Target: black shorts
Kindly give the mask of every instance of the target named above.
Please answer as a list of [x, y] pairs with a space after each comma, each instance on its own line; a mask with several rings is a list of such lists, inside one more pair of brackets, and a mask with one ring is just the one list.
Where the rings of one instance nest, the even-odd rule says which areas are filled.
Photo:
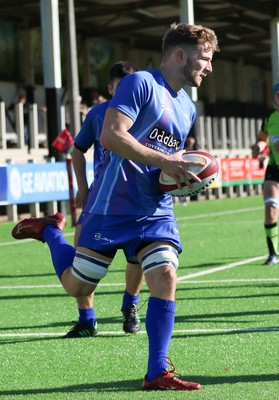
[[279, 183], [279, 167], [277, 166], [272, 165], [268, 165], [266, 169], [265, 176], [265, 181], [275, 181]]

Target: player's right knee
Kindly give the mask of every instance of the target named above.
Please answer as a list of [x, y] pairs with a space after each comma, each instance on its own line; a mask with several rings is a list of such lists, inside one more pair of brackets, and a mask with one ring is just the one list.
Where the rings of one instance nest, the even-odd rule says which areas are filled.
[[106, 276], [110, 262], [99, 258], [90, 256], [83, 253], [77, 252], [73, 262], [72, 273], [74, 276], [82, 281], [90, 284], [96, 286], [102, 278]]

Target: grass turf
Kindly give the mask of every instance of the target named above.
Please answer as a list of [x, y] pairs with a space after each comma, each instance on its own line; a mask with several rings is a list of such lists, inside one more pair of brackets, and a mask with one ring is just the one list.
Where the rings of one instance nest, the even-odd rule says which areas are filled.
[[[107, 276], [97, 290], [95, 301], [100, 334], [95, 338], [64, 340], [59, 337], [71, 328], [71, 320], [77, 319], [76, 301], [65, 293], [53, 271], [47, 245], [33, 241], [14, 241], [10, 235], [13, 224], [5, 223], [0, 226], [1, 263], [0, 268], [1, 322], [0, 334], [1, 354], [0, 377], [0, 398], [7, 400], [21, 399], [40, 400], [77, 400], [98, 399], [111, 400], [166, 399], [247, 400], [253, 399], [274, 400], [279, 398], [278, 307], [279, 266], [263, 266], [264, 257], [267, 253], [263, 228], [263, 214], [262, 197], [257, 197], [193, 202], [187, 205], [176, 205], [175, 209], [184, 250], [180, 257], [178, 276], [176, 322], [169, 354], [182, 378], [200, 382], [204, 387], [198, 392], [142, 392], [141, 386], [147, 363], [147, 339], [144, 322], [148, 296], [146, 285], [142, 289], [139, 306], [142, 325], [141, 333], [134, 335], [125, 335], [122, 330], [122, 321], [120, 312], [124, 283], [125, 261], [120, 251], [116, 257]], [[70, 223], [65, 232], [70, 242], [74, 239]]]

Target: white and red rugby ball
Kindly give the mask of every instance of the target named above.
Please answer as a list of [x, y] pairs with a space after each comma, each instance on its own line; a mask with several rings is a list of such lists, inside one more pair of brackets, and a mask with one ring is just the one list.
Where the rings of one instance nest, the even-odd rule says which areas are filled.
[[187, 186], [185, 182], [181, 182], [182, 189], [178, 189], [177, 185], [174, 179], [170, 176], [161, 171], [159, 178], [159, 183], [161, 190], [175, 197], [186, 197], [196, 195], [201, 192], [207, 189], [214, 181], [217, 178], [219, 170], [219, 166], [218, 162], [216, 158], [210, 154], [206, 152], [196, 150], [198, 151], [191, 151], [185, 152], [182, 156], [184, 160], [192, 162], [194, 161], [203, 163], [203, 165], [188, 166], [187, 169], [192, 172], [196, 174], [201, 180], [201, 182], [196, 182], [193, 178], [189, 180], [193, 187]]

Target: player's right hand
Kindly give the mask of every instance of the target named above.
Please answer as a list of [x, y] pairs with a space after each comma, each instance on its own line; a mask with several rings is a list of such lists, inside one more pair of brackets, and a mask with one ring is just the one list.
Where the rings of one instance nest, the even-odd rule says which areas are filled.
[[84, 188], [83, 190], [79, 189], [77, 192], [75, 199], [76, 203], [76, 206], [79, 208], [83, 208], [87, 199], [89, 191], [88, 188]]
[[187, 186], [191, 187], [190, 179], [194, 179], [195, 181], [200, 182], [200, 178], [194, 173], [187, 168], [187, 166], [192, 166], [197, 165], [202, 167], [203, 163], [194, 161], [187, 161], [182, 158], [182, 156], [185, 152], [185, 150], [181, 150], [177, 152], [168, 156], [165, 160], [164, 164], [161, 169], [168, 175], [173, 177], [179, 189], [181, 189], [181, 182], [185, 182]]

